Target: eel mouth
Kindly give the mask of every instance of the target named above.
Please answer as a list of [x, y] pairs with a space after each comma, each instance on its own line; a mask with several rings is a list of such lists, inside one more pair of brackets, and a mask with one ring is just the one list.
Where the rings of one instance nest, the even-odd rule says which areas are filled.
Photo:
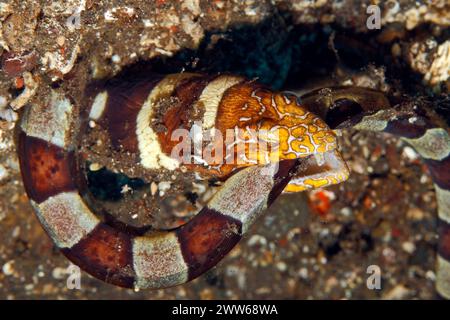
[[311, 189], [329, 186], [343, 182], [349, 178], [349, 170], [339, 151], [335, 149], [324, 152], [314, 153], [304, 158], [299, 159], [298, 164], [287, 187], [285, 188], [284, 192], [298, 192]]

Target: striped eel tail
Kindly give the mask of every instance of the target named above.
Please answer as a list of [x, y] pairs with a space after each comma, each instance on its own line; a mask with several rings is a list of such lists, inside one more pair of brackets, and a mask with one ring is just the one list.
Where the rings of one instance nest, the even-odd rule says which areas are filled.
[[359, 130], [385, 132], [398, 136], [414, 148], [426, 165], [433, 181], [438, 207], [438, 232], [439, 238], [438, 243], [436, 269], [436, 289], [439, 295], [446, 299], [450, 299], [450, 135], [445, 123], [432, 111], [422, 105], [424, 103], [403, 103], [391, 109], [388, 99], [380, 92], [364, 88], [344, 87], [322, 89], [304, 95], [301, 99], [303, 104], [323, 117], [330, 127], [339, 129], [352, 128]]

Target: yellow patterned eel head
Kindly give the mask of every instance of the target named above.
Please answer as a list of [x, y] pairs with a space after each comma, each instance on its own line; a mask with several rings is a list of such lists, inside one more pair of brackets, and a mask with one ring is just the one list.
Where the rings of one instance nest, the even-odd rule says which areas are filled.
[[270, 119], [262, 122], [261, 129], [266, 129], [277, 132], [279, 143], [279, 151], [280, 159], [288, 159], [303, 158], [318, 153], [323, 153], [337, 149], [337, 142], [335, 134], [326, 124], [323, 120], [316, 115], [297, 103], [295, 99], [291, 99], [281, 94], [275, 94], [269, 110], [279, 119], [274, 120]]
[[286, 192], [298, 192], [327, 186], [345, 181], [349, 175], [348, 169], [338, 150], [337, 136], [321, 118], [298, 103], [294, 96], [290, 99], [284, 95], [280, 94], [274, 94], [272, 100], [271, 107], [273, 112], [278, 116], [278, 120], [274, 123], [271, 121], [264, 121], [262, 127], [273, 125], [270, 130], [276, 130], [278, 135], [279, 143], [279, 148], [278, 153], [280, 160], [289, 159], [301, 159], [296, 173], [284, 190]]
[[240, 134], [239, 138], [246, 141], [255, 141], [260, 144], [261, 140], [268, 142], [268, 146], [264, 148], [247, 143], [245, 149], [245, 156], [249, 163], [265, 164], [271, 162], [290, 159], [302, 159], [302, 165], [290, 184], [286, 187], [285, 191], [293, 192], [330, 185], [344, 181], [348, 176], [348, 170], [337, 149], [338, 145], [336, 135], [321, 118], [300, 104], [295, 97], [269, 90], [252, 82], [241, 82], [228, 89], [223, 96], [218, 109], [215, 127], [222, 131], [231, 128], [239, 128]]
[[[207, 176], [227, 177], [237, 169], [248, 166], [274, 163], [284, 160], [301, 159], [302, 167], [286, 190], [295, 191], [336, 183], [346, 179], [348, 172], [337, 150], [338, 144], [334, 133], [321, 118], [300, 104], [295, 96], [273, 91], [261, 85], [238, 76], [224, 75], [213, 77], [189, 74], [167, 76], [153, 90], [138, 117], [138, 135], [143, 146], [141, 151], [147, 167], [156, 168], [158, 163], [169, 169], [175, 168], [182, 164], [187, 167]], [[173, 133], [182, 128], [191, 131], [184, 136], [190, 136], [196, 145], [191, 149], [191, 143], [179, 143], [177, 139], [173, 139]], [[201, 142], [197, 143], [198, 137], [208, 133], [212, 133], [212, 139], [206, 139], [208, 143]], [[166, 129], [145, 133], [151, 129], [151, 123], [155, 123]], [[164, 112], [156, 112], [159, 105], [164, 106]], [[201, 151], [191, 155], [194, 147]], [[186, 156], [176, 158], [181, 153]], [[194, 120], [200, 123], [194, 126]], [[199, 136], [197, 129], [201, 131]], [[159, 162], [155, 160], [159, 156]], [[305, 170], [306, 166], [311, 169]]]

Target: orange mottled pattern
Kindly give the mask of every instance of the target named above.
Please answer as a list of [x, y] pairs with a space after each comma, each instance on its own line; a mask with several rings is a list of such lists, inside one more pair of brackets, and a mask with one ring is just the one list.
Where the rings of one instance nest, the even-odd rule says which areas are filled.
[[[301, 158], [316, 153], [328, 152], [337, 148], [336, 137], [332, 130], [327, 126], [323, 120], [297, 103], [295, 98], [271, 91], [253, 82], [245, 82], [229, 88], [224, 94], [220, 103], [215, 124], [216, 134], [220, 134], [221, 138], [216, 140], [215, 149], [222, 148], [224, 156], [218, 158], [218, 162], [207, 162], [210, 166], [224, 176], [228, 174], [237, 167], [247, 166], [257, 164], [265, 164], [281, 160]], [[233, 141], [227, 140], [227, 131], [235, 130], [235, 138], [246, 143], [233, 145]]]
[[220, 130], [237, 127], [245, 129], [264, 130], [276, 133], [278, 131], [280, 144], [279, 155], [281, 159], [294, 159], [317, 152], [325, 152], [336, 148], [336, 137], [323, 120], [297, 103], [296, 97], [290, 97], [280, 93], [273, 92], [251, 82], [235, 85], [226, 91], [220, 104], [215, 126]]

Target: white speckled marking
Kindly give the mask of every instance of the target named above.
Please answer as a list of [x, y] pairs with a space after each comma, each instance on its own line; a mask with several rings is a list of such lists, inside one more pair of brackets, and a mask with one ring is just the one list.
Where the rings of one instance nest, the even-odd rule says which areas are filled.
[[267, 206], [268, 197], [272, 189], [274, 182], [273, 177], [278, 164], [277, 163], [264, 166], [252, 166], [240, 171], [229, 178], [226, 182], [226, 187], [221, 188], [208, 203], [208, 207], [242, 222], [242, 233], [245, 233], [253, 222]]
[[427, 130], [424, 135], [418, 138], [414, 139], [410, 139], [404, 138], [404, 140], [411, 144], [422, 157], [429, 159], [437, 160], [441, 160], [450, 155], [450, 137], [446, 130], [442, 128], [433, 128]]
[[108, 94], [107, 91], [103, 91], [96, 95], [96, 96], [93, 103], [92, 104], [89, 116], [89, 118], [93, 120], [97, 120], [101, 118], [103, 114], [104, 113], [108, 98]]
[[203, 105], [205, 109], [202, 125], [204, 129], [209, 129], [214, 127], [219, 104], [222, 99], [224, 92], [231, 87], [245, 80], [241, 77], [232, 76], [228, 75], [223, 75], [219, 76], [210, 82], [203, 90], [199, 98], [197, 103]]
[[100, 221], [90, 210], [86, 205], [77, 192], [65, 192], [49, 198], [45, 201], [39, 204], [31, 201], [39, 219], [52, 238], [56, 245], [60, 248], [70, 248], [78, 242], [95, 228]]
[[353, 128], [359, 130], [379, 131], [383, 131], [386, 127], [388, 123], [385, 119], [380, 118], [380, 116], [384, 116], [385, 110], [381, 110], [372, 115], [365, 116], [360, 123], [356, 124]]
[[441, 188], [436, 184], [434, 184], [436, 195], [438, 207], [438, 214], [439, 218], [450, 224], [450, 191]]
[[136, 131], [140, 153], [141, 161], [142, 166], [148, 169], [157, 169], [162, 167], [170, 170], [174, 170], [180, 165], [179, 161], [170, 157], [163, 153], [156, 134], [151, 126], [151, 122], [153, 114], [153, 109], [157, 100], [171, 95], [174, 89], [180, 81], [198, 75], [187, 73], [168, 75], [157, 84], [150, 93], [144, 104], [138, 114], [137, 121], [137, 127]]
[[22, 120], [21, 125], [24, 132], [29, 136], [39, 138], [65, 149], [69, 146], [70, 142], [69, 132], [68, 128], [73, 120], [73, 106], [68, 99], [54, 91], [52, 91], [49, 103], [36, 104], [27, 109]]
[[446, 260], [438, 254], [437, 259], [437, 269], [436, 284], [436, 288], [440, 295], [446, 298], [446, 299], [450, 299], [450, 262]]
[[185, 263], [177, 236], [172, 232], [146, 237], [138, 237], [134, 239], [133, 246], [133, 259], [134, 269], [136, 273], [136, 277], [135, 288], [157, 288], [174, 286], [188, 281], [188, 267]]

